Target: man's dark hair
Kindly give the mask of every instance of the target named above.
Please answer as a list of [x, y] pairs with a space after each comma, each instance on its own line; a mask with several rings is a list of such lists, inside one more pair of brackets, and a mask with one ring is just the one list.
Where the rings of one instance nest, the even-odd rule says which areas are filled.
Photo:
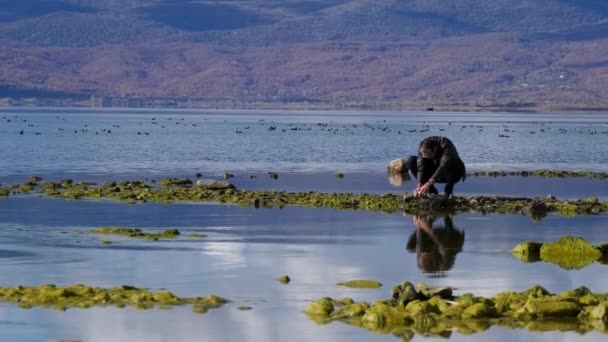
[[434, 149], [438, 146], [438, 142], [434, 140], [426, 139], [422, 142], [421, 146], [422, 148], [427, 149], [433, 150]]

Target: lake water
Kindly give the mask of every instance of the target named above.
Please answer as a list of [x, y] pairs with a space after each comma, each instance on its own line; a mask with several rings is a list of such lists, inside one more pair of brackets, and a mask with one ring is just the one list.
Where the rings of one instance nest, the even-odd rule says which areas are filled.
[[[23, 310], [11, 304], [0, 304], [0, 341], [45, 341], [51, 339], [74, 339], [88, 341], [396, 341], [396, 337], [372, 333], [339, 323], [316, 325], [302, 311], [313, 300], [326, 296], [350, 296], [359, 301], [390, 297], [390, 287], [404, 280], [456, 287], [457, 294], [468, 292], [489, 296], [504, 290], [523, 290], [539, 283], [554, 293], [580, 286], [606, 293], [608, 266], [596, 263], [572, 272], [546, 263], [524, 264], [510, 254], [512, 247], [525, 239], [548, 241], [570, 234], [582, 236], [594, 244], [608, 241], [608, 216], [563, 217], [551, 215], [537, 223], [522, 215], [457, 215], [444, 242], [451, 247], [447, 257], [428, 252], [409, 215], [287, 207], [283, 209], [256, 209], [213, 204], [128, 204], [105, 201], [68, 201], [30, 196], [14, 196], [0, 201], [0, 286], [80, 283], [108, 287], [127, 283], [156, 290], [165, 288], [181, 296], [217, 294], [234, 302], [204, 315], [192, 314], [190, 307], [145, 311], [112, 308], [72, 309], [62, 312], [38, 308]], [[386, 178], [385, 171], [387, 160], [413, 153], [421, 137], [437, 133], [453, 138], [470, 170], [555, 169], [607, 171], [608, 114], [542, 114], [243, 112], [212, 111], [205, 113], [160, 111], [85, 113], [72, 110], [31, 110], [19, 113], [5, 107], [0, 114], [0, 183], [17, 182], [34, 173], [49, 180], [67, 177], [84, 180], [131, 179], [189, 176], [201, 171], [205, 177], [220, 178], [226, 170], [236, 175], [232, 180], [239, 188], [383, 193], [411, 190], [411, 180], [401, 183]], [[457, 193], [544, 196], [550, 193], [562, 198], [607, 197], [608, 181], [576, 178], [552, 179], [533, 177], [472, 177], [456, 187]], [[470, 337], [453, 332], [451, 341], [574, 341], [603, 341], [607, 337], [595, 331], [584, 335], [571, 332], [535, 333], [495, 327]], [[174, 227], [185, 233], [205, 233], [209, 237], [198, 240], [182, 238], [171, 241], [145, 241], [95, 236], [86, 232], [103, 225], [132, 226], [151, 231]], [[337, 282], [363, 278], [377, 279], [385, 285], [378, 290], [356, 290], [335, 286]], [[451, 221], [438, 217], [433, 226], [437, 232], [444, 232]], [[273, 279], [287, 273], [293, 282], [283, 286]], [[268, 179], [266, 171], [279, 171], [278, 180]], [[237, 311], [242, 304], [254, 307], [252, 311]], [[335, 177], [337, 171], [347, 174], [342, 180]], [[414, 340], [433, 340], [418, 335]]]
[[175, 112], [158, 110], [135, 113], [118, 111], [90, 112], [59, 110], [17, 112], [13, 109], [0, 108], [0, 146], [4, 147], [0, 159], [0, 178], [17, 174], [35, 174], [45, 177], [56, 175], [75, 176], [140, 176], [212, 174], [237, 171], [320, 172], [384, 172], [389, 160], [414, 154], [421, 139], [431, 135], [443, 135], [453, 140], [469, 170], [527, 170], [543, 168], [555, 169], [605, 171], [608, 157], [608, 113], [576, 114], [523, 114], [413, 112], [409, 113], [373, 112], [243, 112], [239, 111]]

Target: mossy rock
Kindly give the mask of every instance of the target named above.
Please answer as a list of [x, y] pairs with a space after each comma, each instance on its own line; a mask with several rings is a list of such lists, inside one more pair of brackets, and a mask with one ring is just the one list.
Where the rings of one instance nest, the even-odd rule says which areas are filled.
[[546, 317], [575, 317], [579, 314], [581, 310], [580, 306], [576, 303], [568, 301], [552, 300], [533, 299], [529, 299], [526, 303], [524, 307], [525, 311], [529, 313], [537, 316]]
[[336, 285], [347, 287], [354, 288], [373, 289], [381, 287], [383, 285], [381, 283], [375, 280], [364, 279], [362, 280], [354, 280], [345, 282], [341, 282]]
[[290, 283], [291, 279], [288, 275], [283, 275], [279, 277], [278, 276], [277, 281], [280, 283], [285, 285]]
[[530, 241], [525, 241], [513, 247], [512, 253], [519, 259], [525, 262], [533, 262], [540, 261], [540, 250], [543, 244], [541, 243]]
[[543, 244], [540, 250], [540, 256], [542, 261], [553, 263], [565, 269], [580, 269], [594, 262], [602, 257], [602, 253], [590, 243], [579, 237], [567, 236], [569, 237], [564, 237], [554, 242]]
[[188, 298], [179, 297], [168, 291], [164, 291], [155, 293], [143, 288], [138, 288], [133, 286], [123, 285], [108, 289], [87, 286], [80, 284], [64, 287], [58, 287], [52, 284], [48, 284], [37, 287], [18, 286], [13, 288], [0, 288], [0, 301], [17, 303], [22, 307], [30, 308], [34, 306], [48, 307], [63, 310], [75, 307], [84, 309], [95, 306], [113, 305], [119, 307], [131, 306], [143, 309], [150, 309], [156, 307], [164, 307], [174, 305], [192, 304], [207, 309], [220, 307], [229, 300], [215, 296]]
[[477, 303], [468, 307], [464, 310], [462, 314], [462, 318], [467, 319], [487, 318], [496, 316], [496, 310], [494, 306], [489, 305], [485, 303]]
[[306, 313], [310, 315], [321, 316], [329, 316], [334, 310], [334, 306], [332, 302], [331, 298], [326, 297], [318, 300], [310, 304], [305, 310]]

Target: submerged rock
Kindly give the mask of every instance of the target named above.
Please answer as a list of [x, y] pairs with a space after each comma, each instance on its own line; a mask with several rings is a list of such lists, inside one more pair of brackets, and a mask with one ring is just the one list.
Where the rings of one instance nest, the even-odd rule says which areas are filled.
[[95, 234], [114, 235], [125, 236], [133, 238], [138, 238], [152, 240], [157, 240], [163, 238], [167, 239], [171, 239], [175, 238], [181, 234], [179, 230], [174, 228], [171, 228], [159, 233], [150, 233], [144, 232], [137, 228], [111, 227], [102, 227], [91, 230], [91, 232]]
[[354, 280], [345, 282], [341, 282], [336, 285], [354, 288], [365, 288], [372, 289], [381, 287], [382, 285], [381, 283], [375, 280], [370, 280], [364, 279], [366, 280]]

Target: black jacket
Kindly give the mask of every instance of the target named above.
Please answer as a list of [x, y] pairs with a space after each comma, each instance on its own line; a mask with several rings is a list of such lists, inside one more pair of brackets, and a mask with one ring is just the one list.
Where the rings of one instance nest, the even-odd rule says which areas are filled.
[[434, 141], [437, 147], [434, 156], [431, 158], [438, 167], [431, 178], [437, 180], [446, 176], [446, 172], [452, 173], [453, 176], [456, 173], [461, 176], [463, 181], [466, 179], [466, 173], [465, 166], [458, 154], [456, 147], [450, 139], [439, 136], [432, 136], [424, 139], [420, 144], [418, 150], [417, 169], [417, 179], [422, 179], [424, 172], [424, 163], [422, 161], [422, 155], [420, 150], [425, 141]]

